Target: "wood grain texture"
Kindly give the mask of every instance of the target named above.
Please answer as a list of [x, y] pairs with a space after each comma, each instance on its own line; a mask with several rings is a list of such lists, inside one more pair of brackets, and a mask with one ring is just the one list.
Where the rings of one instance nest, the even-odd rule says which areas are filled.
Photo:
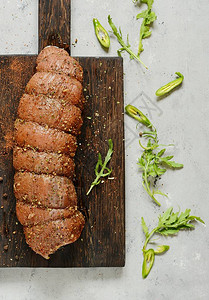
[[[81, 211], [86, 215], [86, 224], [80, 239], [73, 244], [63, 247], [51, 256], [50, 260], [46, 260], [32, 251], [26, 243], [22, 227], [17, 220], [15, 212], [15, 199], [13, 193], [13, 180], [14, 170], [12, 164], [11, 136], [19, 100], [27, 83], [34, 71], [36, 56], [12, 56], [8, 57], [2, 56], [0, 60], [0, 147], [1, 151], [0, 160], [0, 176], [4, 178], [0, 186], [0, 266], [11, 267], [96, 267], [100, 266], [109, 267], [123, 267], [125, 262], [125, 222], [124, 141], [123, 105], [123, 67], [121, 58], [78, 58], [84, 69], [84, 90], [86, 102], [83, 114], [84, 122], [79, 140], [79, 146], [76, 156], [76, 185]], [[106, 180], [92, 190], [91, 194], [87, 198], [86, 193], [94, 177], [94, 170], [99, 151], [104, 159], [108, 148], [107, 139], [112, 138], [114, 145], [114, 153], [109, 165], [113, 170], [111, 175], [112, 179]], [[7, 197], [2, 196], [6, 193]]]
[[70, 11], [71, 5], [70, 7], [71, 1], [69, 0], [39, 0], [39, 51], [43, 49], [46, 45], [53, 45], [64, 48], [70, 53], [70, 20], [71, 20], [70, 16], [71, 10]]

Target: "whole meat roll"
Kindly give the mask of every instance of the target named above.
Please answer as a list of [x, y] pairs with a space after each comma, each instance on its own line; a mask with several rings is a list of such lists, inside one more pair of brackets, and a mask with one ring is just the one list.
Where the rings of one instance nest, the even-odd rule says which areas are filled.
[[75, 164], [73, 159], [77, 148], [77, 136], [80, 132], [82, 124], [81, 110], [84, 104], [82, 86], [83, 70], [77, 61], [69, 56], [65, 50], [52, 46], [48, 46], [42, 50], [37, 59], [37, 71], [26, 86], [25, 92], [20, 101], [18, 109], [18, 118], [15, 122], [15, 145], [13, 151], [13, 164], [16, 171], [14, 178], [14, 191], [16, 199], [16, 213], [19, 221], [23, 225], [26, 241], [32, 250], [46, 259], [61, 247], [76, 241], [80, 236], [85, 223], [85, 219], [77, 207], [77, 196], [75, 187], [73, 183]]

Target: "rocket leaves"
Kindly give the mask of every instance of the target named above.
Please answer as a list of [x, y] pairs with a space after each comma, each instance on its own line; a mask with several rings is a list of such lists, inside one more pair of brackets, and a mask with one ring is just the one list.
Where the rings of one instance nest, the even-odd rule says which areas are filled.
[[[136, 17], [137, 21], [139, 19], [143, 19], [142, 24], [141, 22], [140, 32], [139, 43], [138, 50], [138, 54], [136, 55], [140, 56], [141, 52], [144, 50], [143, 45], [143, 39], [147, 38], [151, 36], [152, 32], [150, 29], [151, 24], [157, 19], [156, 14], [152, 11], [152, 7], [154, 0], [139, 0], [138, 2], [147, 4], [147, 9], [138, 14]], [[134, 1], [136, 2], [138, 1]]]
[[107, 165], [111, 158], [113, 153], [113, 143], [111, 139], [108, 140], [109, 148], [107, 154], [105, 158], [104, 163], [102, 161], [102, 157], [100, 153], [98, 155], [98, 161], [95, 168], [95, 173], [96, 177], [94, 181], [92, 183], [86, 195], [89, 195], [92, 189], [101, 182], [101, 178], [104, 177], [108, 176], [111, 174], [112, 170], [107, 167]]
[[167, 170], [167, 168], [178, 169], [182, 168], [184, 164], [177, 163], [170, 159], [173, 159], [173, 155], [171, 156], [164, 156], [167, 148], [159, 149], [162, 145], [159, 143], [156, 129], [150, 121], [140, 110], [135, 107], [131, 105], [127, 105], [125, 108], [126, 113], [133, 118], [143, 125], [147, 127], [149, 130], [140, 133], [140, 137], [148, 141], [145, 147], [139, 138], [139, 144], [144, 151], [141, 156], [138, 160], [139, 167], [142, 172], [142, 184], [144, 188], [149, 195], [156, 204], [160, 206], [161, 205], [156, 198], [156, 195], [168, 196], [156, 188], [155, 187], [155, 182], [157, 178], [164, 174]]
[[121, 56], [121, 54], [123, 51], [127, 51], [129, 54], [131, 59], [135, 59], [139, 62], [146, 68], [147, 68], [146, 66], [136, 54], [131, 50], [131, 46], [129, 42], [128, 35], [127, 36], [127, 42], [124, 41], [123, 38], [121, 30], [121, 28], [117, 29], [110, 16], [109, 14], [108, 19], [109, 25], [111, 26], [113, 34], [115, 35], [118, 41], [122, 47], [118, 51], [118, 55]]
[[144, 259], [142, 267], [142, 277], [145, 278], [147, 277], [153, 266], [156, 255], [162, 254], [169, 250], [169, 246], [165, 245], [159, 245], [156, 250], [151, 248], [147, 250], [147, 246], [154, 234], [159, 234], [165, 236], [170, 236], [175, 235], [181, 230], [195, 229], [195, 226], [190, 223], [196, 220], [204, 224], [204, 221], [199, 217], [190, 215], [191, 210], [186, 208], [185, 212], [179, 212], [173, 213], [173, 207], [170, 207], [163, 215], [159, 215], [158, 220], [158, 224], [149, 234], [148, 228], [143, 217], [141, 219], [141, 224], [146, 237], [144, 245], [142, 250], [143, 252]]

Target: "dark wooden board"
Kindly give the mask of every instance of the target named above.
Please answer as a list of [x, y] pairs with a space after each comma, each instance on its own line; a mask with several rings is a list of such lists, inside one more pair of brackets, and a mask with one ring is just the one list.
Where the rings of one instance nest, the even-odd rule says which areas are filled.
[[[36, 56], [1, 56], [0, 61], [0, 164], [0, 176], [4, 178], [0, 186], [0, 266], [11, 267], [67, 267], [124, 266], [125, 260], [125, 222], [124, 141], [123, 108], [123, 73], [122, 58], [78, 58], [84, 69], [84, 87], [87, 100], [83, 115], [84, 123], [79, 141], [79, 146], [76, 157], [76, 184], [80, 208], [86, 217], [86, 225], [80, 239], [74, 244], [64, 247], [51, 256], [50, 260], [46, 260], [37, 255], [29, 248], [25, 242], [22, 226], [18, 223], [15, 212], [15, 199], [13, 193], [13, 182], [14, 170], [12, 164], [12, 143], [13, 126], [16, 115], [19, 100], [27, 83], [34, 72]], [[65, 48], [70, 54], [70, 0], [39, 0], [39, 51], [47, 45], [55, 45]], [[112, 176], [114, 180], [107, 180], [102, 184], [94, 189], [88, 198], [86, 192], [94, 178], [94, 170], [99, 150], [104, 158], [108, 148], [107, 141], [109, 137], [113, 139], [115, 151], [110, 165], [113, 170]]]
[[70, 54], [70, 34], [71, 14], [70, 16], [71, 10], [71, 0], [39, 0], [39, 53], [46, 45], [55, 45], [66, 49]]
[[[19, 100], [24, 91], [26, 84], [34, 72], [36, 56], [0, 56], [0, 172], [0, 176], [4, 178], [0, 186], [0, 266], [9, 267], [95, 267], [99, 266], [110, 267], [123, 267], [125, 262], [125, 225], [124, 152], [123, 94], [123, 67], [121, 58], [78, 58], [84, 69], [84, 92], [87, 100], [83, 114], [84, 122], [79, 140], [79, 146], [76, 156], [76, 185], [79, 201], [79, 205], [86, 216], [86, 224], [81, 237], [78, 241], [59, 250], [47, 260], [36, 254], [29, 248], [25, 242], [22, 226], [18, 223], [15, 213], [15, 199], [13, 193], [13, 179], [14, 171], [12, 163], [11, 137]], [[108, 147], [107, 141], [111, 137], [114, 144], [114, 153], [110, 165], [113, 170], [111, 175], [114, 179], [105, 181], [92, 190], [91, 194], [87, 197], [86, 192], [94, 178], [94, 169], [99, 151], [105, 157]], [[2, 197], [5, 192], [9, 196], [6, 198]], [[3, 249], [8, 245], [8, 250]]]

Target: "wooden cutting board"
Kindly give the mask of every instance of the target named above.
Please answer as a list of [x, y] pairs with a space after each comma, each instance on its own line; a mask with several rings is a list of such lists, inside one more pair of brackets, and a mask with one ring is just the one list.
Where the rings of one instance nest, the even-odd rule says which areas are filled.
[[[122, 267], [125, 263], [125, 206], [124, 131], [123, 104], [123, 62], [121, 58], [105, 58], [83, 57], [77, 58], [84, 69], [84, 94], [87, 100], [83, 114], [84, 124], [78, 141], [79, 145], [76, 157], [76, 180], [75, 185], [77, 190], [80, 208], [86, 217], [86, 224], [80, 239], [72, 244], [61, 248], [47, 260], [34, 253], [25, 242], [23, 230], [16, 217], [15, 210], [15, 198], [13, 192], [13, 181], [14, 171], [12, 163], [12, 137], [14, 120], [16, 119], [18, 103], [27, 83], [35, 71], [36, 56], [14, 55], [10, 56], [0, 56], [0, 175], [3, 179], [0, 185], [0, 266], [6, 267]], [[39, 51], [45, 46], [51, 44], [63, 47], [69, 51], [70, 47], [70, 0], [40, 0], [39, 7]], [[99, 151], [105, 158], [108, 148], [108, 138], [112, 138], [114, 145], [114, 153], [109, 165], [112, 169], [111, 179], [106, 180], [92, 190], [88, 197], [86, 193], [95, 176], [94, 171]]]

